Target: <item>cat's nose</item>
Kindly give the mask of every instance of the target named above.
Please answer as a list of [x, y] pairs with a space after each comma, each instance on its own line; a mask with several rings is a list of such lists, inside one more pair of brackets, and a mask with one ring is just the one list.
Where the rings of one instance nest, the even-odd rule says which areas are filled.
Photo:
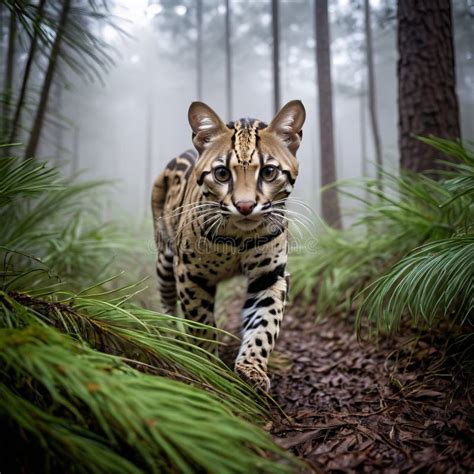
[[254, 201], [246, 200], [244, 201], [239, 201], [235, 203], [235, 206], [240, 213], [245, 216], [249, 215], [255, 207], [256, 206], [256, 202]]

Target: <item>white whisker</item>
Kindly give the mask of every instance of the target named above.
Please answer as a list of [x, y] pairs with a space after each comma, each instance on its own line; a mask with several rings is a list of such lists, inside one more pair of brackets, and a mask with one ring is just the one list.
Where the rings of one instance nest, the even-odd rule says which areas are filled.
[[211, 230], [215, 225], [219, 223], [222, 218], [221, 214], [210, 218], [209, 220], [212, 220], [212, 218], [215, 218], [215, 221], [211, 223], [205, 232], [205, 237], [207, 238], [211, 231]]
[[[295, 224], [294, 219], [290, 219], [289, 217], [279, 214], [274, 213], [280, 218], [283, 219], [287, 222], [291, 224]], [[298, 226], [295, 226], [295, 228], [298, 232], [299, 236], [303, 239], [303, 234], [301, 230]], [[298, 223], [302, 225], [302, 223], [298, 222]], [[275, 214], [273, 217], [275, 218]]]
[[191, 213], [192, 212], [198, 209], [211, 208], [216, 208], [220, 206], [216, 203], [199, 203], [193, 207], [184, 209], [185, 210], [180, 210], [180, 212], [176, 212], [176, 209], [173, 213], [168, 213], [160, 217], [161, 218], [166, 218], [177, 217], [187, 212]]

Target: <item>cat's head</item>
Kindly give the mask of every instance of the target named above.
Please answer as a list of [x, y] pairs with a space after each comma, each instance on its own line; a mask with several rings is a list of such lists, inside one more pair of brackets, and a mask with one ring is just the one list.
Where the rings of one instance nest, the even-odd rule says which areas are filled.
[[282, 205], [293, 189], [298, 172], [296, 153], [302, 139], [302, 127], [305, 120], [305, 109], [301, 101], [294, 100], [287, 103], [277, 114], [269, 124], [253, 119], [241, 119], [226, 125], [210, 107], [201, 102], [192, 102], [188, 115], [193, 134], [193, 142], [200, 155], [194, 170], [197, 182], [206, 198], [220, 204], [220, 209], [239, 230], [248, 231], [256, 229], [269, 218], [271, 213]]

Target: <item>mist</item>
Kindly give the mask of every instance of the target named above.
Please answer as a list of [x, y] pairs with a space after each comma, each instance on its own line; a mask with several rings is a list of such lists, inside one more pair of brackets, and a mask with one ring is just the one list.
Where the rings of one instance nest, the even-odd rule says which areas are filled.
[[[173, 1], [124, 0], [112, 2], [110, 9], [122, 31], [107, 24], [101, 27], [100, 35], [113, 47], [114, 66], [98, 81], [90, 82], [65, 73], [68, 88], [61, 93], [59, 113], [66, 125], [51, 133], [50, 139], [42, 145], [42, 155], [59, 158], [68, 173], [82, 172], [83, 178], [105, 178], [115, 181], [113, 199], [106, 205], [107, 213], [125, 212], [136, 216], [148, 212], [151, 184], [169, 160], [193, 146], [186, 111], [193, 100], [202, 100], [215, 109], [224, 120], [250, 117], [269, 122], [275, 113], [273, 98], [271, 1], [230, 1], [231, 117], [226, 100], [225, 0], [206, 0], [202, 1], [202, 36], [198, 39], [196, 1]], [[330, 20], [335, 150], [338, 180], [344, 180], [363, 175], [374, 176], [374, 143], [368, 117], [363, 8], [358, 1], [339, 0], [330, 2]], [[292, 99], [302, 99], [307, 111], [303, 141], [299, 151], [300, 173], [294, 193], [319, 210], [320, 160], [313, 5], [309, 0], [281, 0], [279, 13], [280, 53], [280, 106]], [[397, 59], [395, 1], [371, 1], [377, 106], [384, 167], [394, 170], [398, 169], [397, 132]], [[464, 1], [456, 0], [453, 5], [458, 95], [463, 135], [472, 136], [474, 120], [474, 43], [469, 31], [473, 24], [472, 8]], [[199, 67], [202, 75], [200, 87], [198, 77]]]

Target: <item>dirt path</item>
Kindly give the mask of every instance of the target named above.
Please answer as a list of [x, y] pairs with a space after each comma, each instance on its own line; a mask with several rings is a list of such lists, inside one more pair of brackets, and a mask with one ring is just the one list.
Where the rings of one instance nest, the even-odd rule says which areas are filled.
[[292, 366], [272, 377], [272, 394], [293, 421], [276, 423], [272, 432], [279, 443], [307, 460], [316, 472], [372, 472], [382, 470], [386, 472], [472, 472], [474, 468], [474, 414], [466, 385], [466, 374], [446, 360], [446, 336], [398, 337], [375, 344], [371, 342], [360, 343], [355, 339], [353, 322], [334, 318], [315, 324], [313, 319], [301, 320], [290, 310], [276, 349], [282, 358], [292, 362]]
[[314, 318], [295, 316], [295, 309], [288, 309], [271, 369], [272, 386], [271, 394], [291, 419], [282, 418], [276, 410], [271, 432], [278, 443], [296, 454], [308, 463], [308, 472], [436, 472], [443, 473], [474, 472], [474, 412], [467, 387], [468, 377], [446, 352], [447, 336], [439, 335], [417, 337], [413, 334], [379, 342], [357, 342], [353, 322], [334, 317], [315, 324]]

